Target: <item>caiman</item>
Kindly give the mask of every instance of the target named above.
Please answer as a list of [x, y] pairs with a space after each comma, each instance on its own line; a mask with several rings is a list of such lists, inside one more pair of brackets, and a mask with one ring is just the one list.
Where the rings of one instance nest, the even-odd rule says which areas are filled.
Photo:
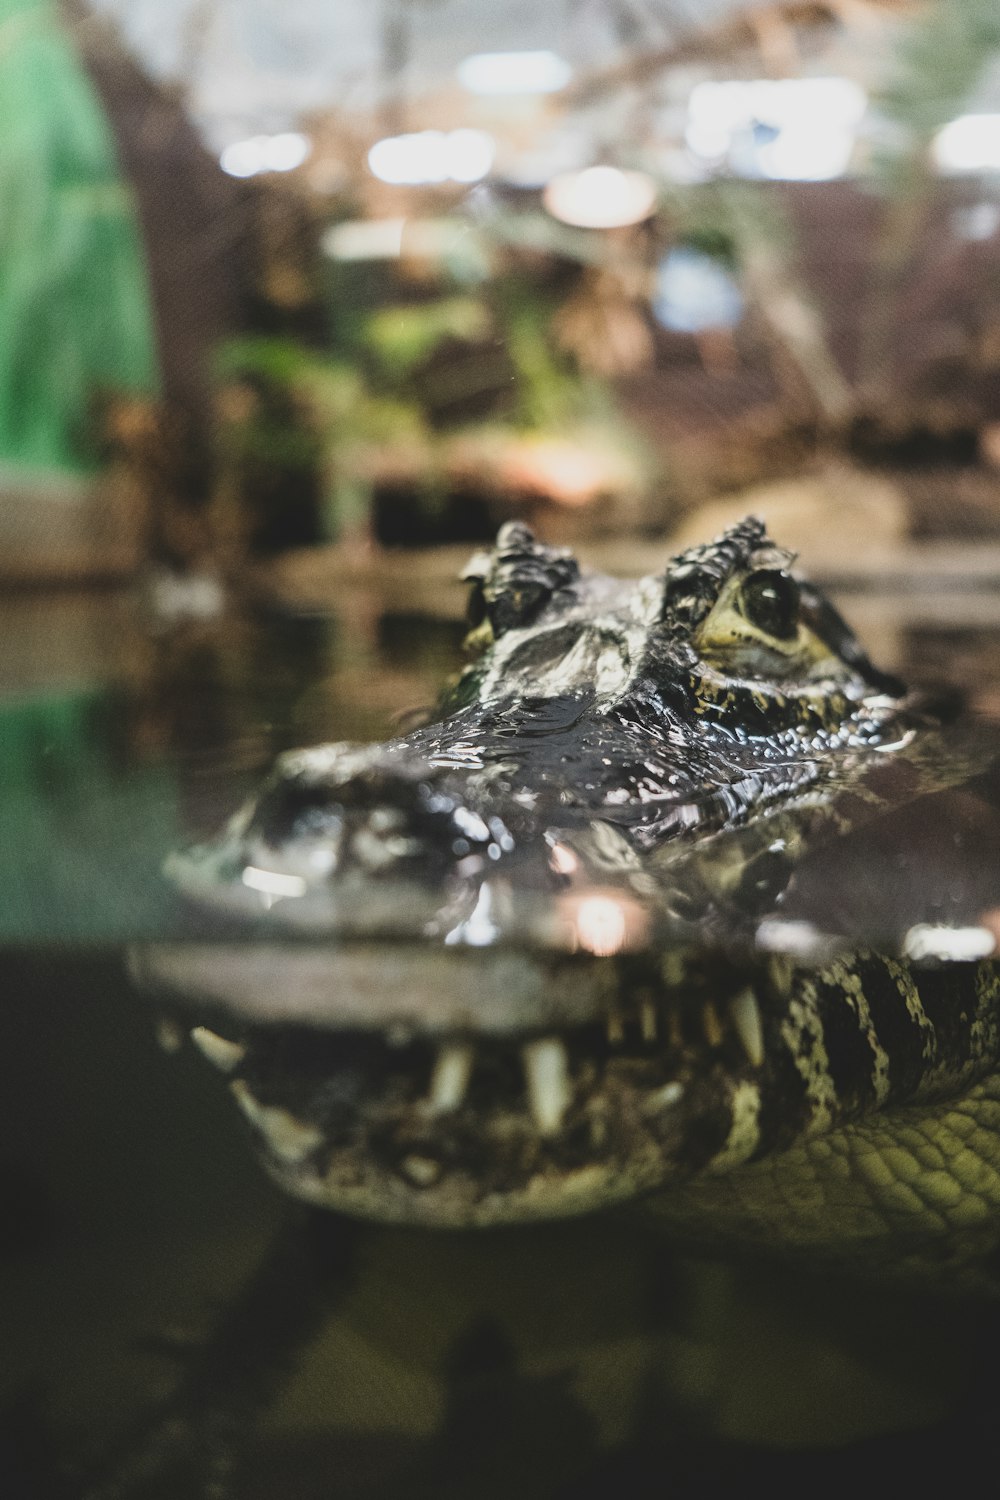
[[[989, 769], [978, 751], [945, 752], [936, 707], [875, 667], [836, 609], [752, 517], [672, 559], [664, 574], [629, 583], [583, 570], [567, 550], [540, 544], [523, 523], [505, 524], [493, 549], [469, 563], [469, 663], [446, 688], [432, 717], [382, 745], [328, 744], [288, 753], [216, 840], [171, 857], [167, 870], [194, 920], [200, 942], [157, 945], [134, 955], [136, 973], [184, 1018], [196, 1043], [227, 1077], [269, 1171], [297, 1196], [365, 1218], [440, 1227], [526, 1222], [641, 1200], [681, 1245], [804, 1248], [859, 1260], [949, 1264], [989, 1255], [1000, 1236], [1000, 980], [995, 960], [996, 871], [989, 859], [974, 879], [953, 866], [997, 845], [974, 788]], [[950, 781], [964, 780], [956, 833], [941, 806]]]

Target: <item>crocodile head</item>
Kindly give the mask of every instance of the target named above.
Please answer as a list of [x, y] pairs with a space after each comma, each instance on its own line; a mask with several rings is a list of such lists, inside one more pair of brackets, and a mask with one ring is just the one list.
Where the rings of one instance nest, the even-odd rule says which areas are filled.
[[629, 862], [682, 840], [740, 826], [752, 816], [796, 797], [867, 750], [898, 740], [905, 708], [904, 688], [872, 665], [842, 619], [816, 589], [791, 573], [792, 557], [770, 543], [760, 522], [751, 519], [672, 560], [664, 575], [629, 583], [582, 571], [569, 552], [540, 545], [522, 523], [505, 525], [491, 554], [474, 558], [468, 567], [471, 662], [444, 693], [433, 722], [382, 745], [329, 744], [285, 754], [259, 794], [238, 813], [221, 841], [192, 859], [174, 861], [173, 872], [217, 908], [251, 916], [278, 897], [287, 922], [331, 929], [382, 911], [382, 893], [409, 885], [432, 896], [484, 876], [508, 876], [519, 884], [559, 884], [557, 842], [568, 840], [565, 863], [596, 845]]
[[[709, 543], [676, 556], [663, 574], [631, 584], [582, 571], [569, 552], [540, 545], [521, 523], [503, 527], [494, 550], [470, 563], [470, 662], [444, 693], [435, 720], [382, 745], [331, 744], [289, 753], [215, 841], [171, 858], [168, 872], [204, 921], [209, 944], [150, 948], [135, 958], [141, 978], [198, 1012], [194, 1039], [226, 1074], [270, 1170], [298, 1195], [366, 1216], [437, 1225], [492, 1223], [579, 1212], [663, 1187], [682, 1199], [684, 1185], [728, 1175], [923, 1087], [919, 1068], [888, 1078], [871, 1005], [850, 972], [834, 985], [758, 955], [759, 920], [782, 900], [805, 835], [847, 785], [856, 803], [914, 728], [903, 687], [874, 667], [840, 616], [751, 518]], [[923, 1046], [935, 1021], [896, 983], [895, 1002]], [[885, 975], [865, 983], [892, 1008]], [[978, 1053], [967, 1045], [954, 1067], [976, 1067]]]

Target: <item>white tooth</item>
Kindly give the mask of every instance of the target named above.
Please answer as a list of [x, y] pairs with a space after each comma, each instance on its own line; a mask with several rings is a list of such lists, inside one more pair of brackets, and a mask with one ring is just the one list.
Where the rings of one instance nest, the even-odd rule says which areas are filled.
[[554, 1038], [544, 1038], [524, 1045], [521, 1050], [525, 1071], [530, 1108], [535, 1123], [541, 1136], [558, 1133], [571, 1096], [567, 1054], [562, 1042]]
[[649, 1043], [656, 1042], [658, 1027], [658, 1018], [656, 1008], [652, 1001], [642, 1001], [640, 1008], [640, 1020], [642, 1037], [645, 1042]]
[[218, 1069], [225, 1072], [232, 1072], [242, 1060], [246, 1052], [245, 1046], [222, 1037], [204, 1026], [199, 1026], [192, 1029], [190, 1035], [192, 1040], [206, 1058]]
[[624, 1024], [621, 1016], [616, 1013], [610, 1013], [606, 1019], [606, 1029], [608, 1042], [613, 1046], [621, 1045], [624, 1040]]
[[759, 1005], [752, 990], [748, 988], [742, 991], [729, 1002], [729, 1014], [748, 1058], [753, 1066], [760, 1066], [764, 1060], [763, 1032]]
[[469, 1084], [473, 1067], [474, 1055], [472, 1046], [452, 1043], [442, 1046], [435, 1061], [430, 1084], [430, 1105], [433, 1113], [446, 1113], [457, 1109], [462, 1102]]
[[282, 1107], [262, 1104], [250, 1090], [242, 1079], [230, 1082], [229, 1087], [246, 1117], [264, 1137], [273, 1153], [289, 1164], [299, 1164], [323, 1142], [323, 1135], [318, 1127], [298, 1119]]

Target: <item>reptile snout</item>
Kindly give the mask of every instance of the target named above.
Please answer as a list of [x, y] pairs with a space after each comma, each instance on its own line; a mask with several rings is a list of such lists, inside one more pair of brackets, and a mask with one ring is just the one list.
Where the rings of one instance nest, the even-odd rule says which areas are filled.
[[437, 882], [454, 866], [469, 874], [500, 858], [513, 842], [500, 817], [481, 814], [441, 784], [441, 771], [419, 756], [397, 756], [368, 747], [340, 744], [285, 754], [253, 806], [245, 814], [242, 838], [246, 858], [309, 880], [403, 876]]

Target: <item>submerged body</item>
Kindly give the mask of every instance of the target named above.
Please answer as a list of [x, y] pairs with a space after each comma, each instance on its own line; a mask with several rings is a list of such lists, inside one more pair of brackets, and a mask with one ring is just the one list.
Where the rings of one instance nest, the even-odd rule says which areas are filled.
[[290, 754], [216, 842], [174, 859], [170, 874], [210, 924], [201, 950], [161, 947], [136, 957], [141, 977], [197, 1011], [194, 1039], [226, 1074], [271, 1172], [297, 1195], [368, 1217], [441, 1226], [514, 1222], [592, 1210], [639, 1196], [686, 1241], [805, 1244], [894, 1255], [984, 1253], [1000, 1236], [1000, 992], [988, 929], [960, 951], [967, 961], [945, 963], [924, 912], [880, 941], [877, 913], [866, 945], [815, 943], [796, 961], [791, 949], [816, 928], [807, 893], [824, 883], [823, 850], [936, 785], [935, 727], [902, 686], [875, 669], [840, 617], [751, 519], [636, 585], [582, 573], [568, 553], [540, 545], [516, 523], [470, 569], [473, 661], [444, 694], [437, 719], [381, 746], [328, 745]]

